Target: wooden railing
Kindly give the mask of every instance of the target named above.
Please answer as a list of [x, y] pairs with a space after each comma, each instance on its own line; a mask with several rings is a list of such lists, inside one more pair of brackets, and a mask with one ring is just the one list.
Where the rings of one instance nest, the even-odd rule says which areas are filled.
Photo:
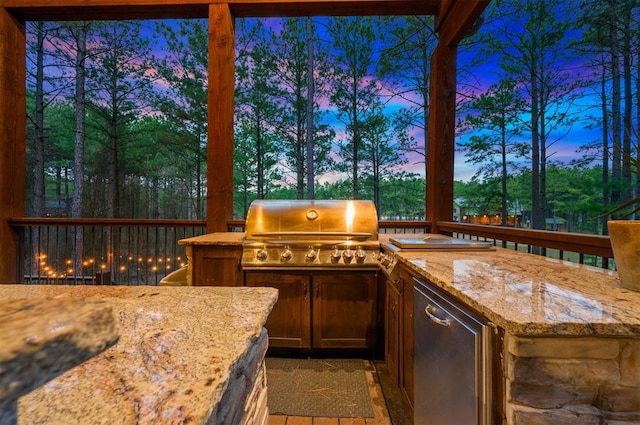
[[594, 235], [552, 231], [527, 229], [487, 225], [481, 225], [451, 222], [438, 222], [437, 226], [440, 231], [450, 233], [458, 237], [493, 241], [494, 245], [574, 262], [605, 268], [611, 268], [613, 256], [609, 237]]
[[163, 220], [21, 218], [8, 221], [19, 236], [22, 247], [23, 281], [28, 284], [48, 283], [77, 284], [155, 285], [168, 273], [186, 264], [185, 247], [178, 244], [179, 240], [206, 233], [206, 222], [202, 220]]
[[[458, 238], [489, 241], [496, 246], [539, 255], [605, 268], [613, 268], [613, 254], [608, 236], [603, 236], [563, 232], [508, 227], [493, 225], [484, 225], [439, 221], [437, 227], [439, 232], [450, 234]], [[379, 226], [381, 233], [411, 233], [430, 232], [432, 223], [425, 221], [380, 221]]]
[[[186, 263], [184, 246], [178, 244], [179, 240], [206, 233], [206, 222], [202, 220], [79, 219], [35, 218], [10, 219], [10, 224], [17, 234], [22, 244], [24, 283], [116, 284], [121, 285], [157, 284], [162, 277]], [[462, 238], [489, 241], [497, 246], [600, 267], [609, 268], [613, 266], [609, 237], [572, 233], [524, 229], [499, 226], [444, 222], [437, 222], [438, 231]], [[431, 223], [423, 220], [409, 221], [392, 221], [384, 220], [379, 222], [379, 233], [428, 233], [431, 229]], [[244, 220], [228, 221], [228, 231], [244, 231]]]

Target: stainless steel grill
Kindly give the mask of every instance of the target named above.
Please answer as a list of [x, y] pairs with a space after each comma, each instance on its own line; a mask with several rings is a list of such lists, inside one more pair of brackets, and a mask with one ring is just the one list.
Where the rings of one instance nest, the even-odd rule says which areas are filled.
[[377, 269], [378, 265], [377, 256], [379, 252], [377, 211], [372, 201], [356, 200], [256, 200], [250, 206], [246, 221], [246, 233], [243, 249], [242, 267], [246, 270], [257, 269], [261, 270], [289, 268], [306, 269], [326, 268], [347, 269]]

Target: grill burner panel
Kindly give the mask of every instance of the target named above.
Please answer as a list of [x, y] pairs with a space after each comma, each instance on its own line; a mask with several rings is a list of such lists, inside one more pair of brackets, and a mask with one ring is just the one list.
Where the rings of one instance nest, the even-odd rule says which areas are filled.
[[370, 268], [375, 271], [379, 265], [376, 258], [379, 248], [377, 243], [363, 246], [350, 244], [334, 245], [327, 245], [315, 243], [303, 246], [279, 245], [268, 245], [258, 243], [244, 245], [242, 264], [244, 269], [256, 269], [279, 268], [285, 267], [290, 268], [316, 268], [320, 267], [341, 268]]
[[245, 241], [243, 245], [242, 267], [246, 270], [289, 269], [293, 268], [302, 269], [330, 268], [343, 269], [377, 269], [379, 248], [377, 228], [377, 214], [373, 202], [357, 200], [344, 201], [326, 200], [318, 201], [308, 200], [256, 200], [251, 205], [247, 216]]

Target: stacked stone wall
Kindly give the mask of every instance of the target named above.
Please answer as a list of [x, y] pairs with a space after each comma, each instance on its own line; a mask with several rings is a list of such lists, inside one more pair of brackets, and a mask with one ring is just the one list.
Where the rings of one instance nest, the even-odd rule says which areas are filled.
[[521, 338], [505, 334], [504, 347], [505, 411], [506, 423], [516, 425], [592, 425], [617, 425], [640, 424], [640, 340], [617, 338]]

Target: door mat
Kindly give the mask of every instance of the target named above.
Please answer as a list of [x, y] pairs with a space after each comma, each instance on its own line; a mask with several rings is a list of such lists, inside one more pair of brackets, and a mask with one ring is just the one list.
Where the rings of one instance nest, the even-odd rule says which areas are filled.
[[267, 386], [267, 395], [269, 414], [278, 415], [316, 417], [347, 418], [363, 418], [374, 417], [369, 390], [364, 369], [364, 359], [303, 359], [267, 357], [266, 362]]

